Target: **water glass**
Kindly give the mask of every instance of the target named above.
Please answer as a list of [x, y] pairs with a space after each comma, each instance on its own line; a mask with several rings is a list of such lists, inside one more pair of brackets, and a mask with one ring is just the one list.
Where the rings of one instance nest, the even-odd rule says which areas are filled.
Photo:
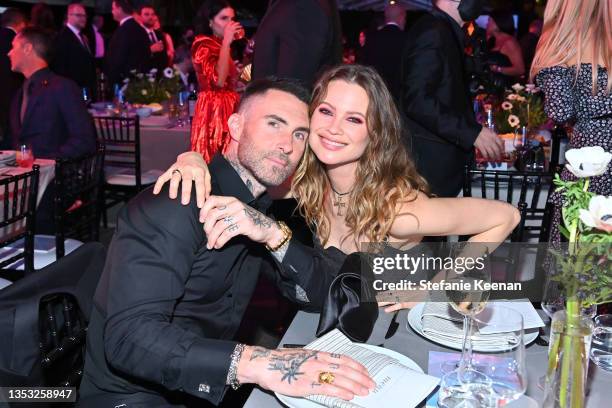
[[590, 355], [591, 361], [604, 370], [612, 373], [612, 314], [604, 314], [596, 317], [594, 321], [595, 325], [592, 338]]

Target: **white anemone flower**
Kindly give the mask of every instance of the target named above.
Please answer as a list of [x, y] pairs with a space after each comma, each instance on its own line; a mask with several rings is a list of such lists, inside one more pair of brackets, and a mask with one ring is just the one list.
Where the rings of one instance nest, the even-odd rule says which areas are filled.
[[606, 171], [606, 169], [612, 159], [612, 154], [606, 151], [600, 146], [590, 146], [577, 149], [571, 149], [565, 152], [566, 164], [566, 168], [577, 177], [582, 178], [603, 175]]
[[518, 83], [515, 83], [511, 88], [517, 93], [526, 88]]
[[507, 111], [512, 109], [513, 107], [512, 103], [508, 102], [509, 101], [504, 101], [501, 105], [502, 109]]
[[590, 201], [588, 210], [582, 209], [579, 210], [579, 216], [581, 221], [587, 226], [591, 228], [595, 228], [610, 233], [612, 232], [612, 197], [598, 196], [593, 196]]
[[174, 74], [174, 70], [170, 67], [168, 67], [164, 69], [163, 73], [165, 77], [169, 79], [173, 78]]
[[515, 115], [509, 115], [508, 120], [509, 125], [514, 128], [514, 127], [518, 127], [520, 124], [520, 119]]
[[516, 100], [519, 96], [520, 95], [514, 94], [509, 94], [506, 99], [512, 101], [512, 100]]

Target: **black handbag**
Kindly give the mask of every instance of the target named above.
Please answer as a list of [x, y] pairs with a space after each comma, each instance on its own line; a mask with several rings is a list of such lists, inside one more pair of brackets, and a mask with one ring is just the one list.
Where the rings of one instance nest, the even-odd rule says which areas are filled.
[[[371, 289], [370, 285], [366, 284], [367, 278], [361, 274], [362, 256], [359, 252], [348, 255], [337, 276], [331, 283], [326, 300], [321, 313], [316, 335], [319, 337], [336, 328], [353, 341], [365, 343], [371, 334], [378, 315], [378, 307]], [[365, 269], [364, 273], [370, 273]]]

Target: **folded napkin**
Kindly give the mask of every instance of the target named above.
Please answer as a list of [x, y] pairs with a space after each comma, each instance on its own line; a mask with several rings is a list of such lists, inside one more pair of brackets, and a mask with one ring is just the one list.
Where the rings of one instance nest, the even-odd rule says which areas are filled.
[[[448, 303], [440, 302], [427, 302], [424, 306], [421, 321], [423, 333], [433, 340], [437, 340], [454, 343], [461, 345], [463, 338], [463, 316], [454, 310]], [[481, 349], [494, 349], [510, 347], [514, 347], [517, 343], [516, 337], [511, 333], [482, 334], [476, 329], [472, 336], [472, 345]]]

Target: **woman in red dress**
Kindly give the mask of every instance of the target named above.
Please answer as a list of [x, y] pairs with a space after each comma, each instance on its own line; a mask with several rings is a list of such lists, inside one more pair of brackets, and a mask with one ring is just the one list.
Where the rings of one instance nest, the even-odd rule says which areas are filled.
[[200, 22], [197, 35], [192, 46], [192, 58], [200, 89], [192, 124], [191, 141], [191, 150], [201, 153], [207, 163], [209, 162], [217, 151], [223, 152], [228, 143], [229, 134], [227, 124], [227, 120], [232, 113], [239, 100], [239, 96], [235, 89], [238, 81], [239, 73], [230, 55], [230, 46], [236, 37], [243, 35], [244, 31], [239, 23], [234, 21], [235, 15], [234, 10], [227, 1], [219, 0], [212, 0], [203, 4], [198, 13], [198, 18]]

